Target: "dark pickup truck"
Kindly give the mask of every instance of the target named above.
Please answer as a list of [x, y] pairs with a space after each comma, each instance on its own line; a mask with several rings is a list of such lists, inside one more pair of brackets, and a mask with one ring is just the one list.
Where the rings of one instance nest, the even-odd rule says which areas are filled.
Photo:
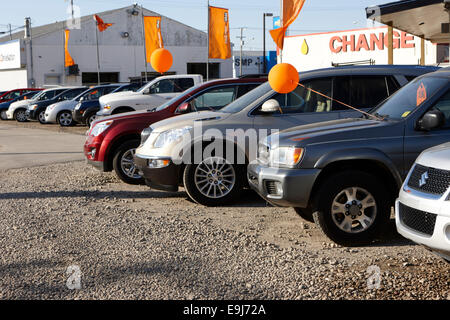
[[331, 121], [295, 127], [270, 136], [259, 145], [259, 158], [248, 166], [249, 185], [268, 201], [276, 205], [294, 207], [301, 216], [309, 220], [313, 219], [328, 237], [337, 243], [348, 246], [367, 244], [376, 239], [390, 218], [391, 209], [407, 174], [419, 154], [428, 148], [450, 141], [450, 69], [446, 68], [420, 77], [416, 79], [361, 118]]

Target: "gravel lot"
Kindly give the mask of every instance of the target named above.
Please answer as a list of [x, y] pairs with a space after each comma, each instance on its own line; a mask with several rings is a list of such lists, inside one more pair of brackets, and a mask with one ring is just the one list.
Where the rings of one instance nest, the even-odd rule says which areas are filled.
[[[185, 193], [163, 193], [151, 191], [146, 186], [129, 186], [119, 182], [112, 173], [103, 175], [81, 161], [48, 166], [0, 171], [0, 299], [386, 299], [449, 299], [449, 265], [423, 249], [403, 239], [391, 230], [383, 241], [367, 248], [341, 248], [327, 241], [313, 224], [305, 223], [290, 209], [269, 207], [252, 192], [244, 193], [242, 202], [230, 208], [206, 208], [188, 201]], [[66, 269], [72, 265], [80, 266], [81, 274], [81, 289], [69, 290], [66, 285]], [[373, 264], [381, 269], [380, 289], [368, 289], [367, 279], [374, 275], [367, 270]]]

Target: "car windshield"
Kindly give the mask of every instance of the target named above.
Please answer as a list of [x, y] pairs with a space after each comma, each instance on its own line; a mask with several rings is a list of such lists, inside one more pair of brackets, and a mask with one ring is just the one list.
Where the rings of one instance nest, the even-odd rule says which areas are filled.
[[236, 100], [220, 110], [220, 112], [231, 113], [235, 113], [239, 112], [245, 108], [250, 104], [268, 93], [272, 91], [270, 84], [266, 82]]
[[404, 87], [388, 99], [382, 104], [369, 112], [372, 114], [383, 119], [396, 120], [400, 120], [406, 118], [414, 111], [419, 108], [440, 89], [448, 83], [448, 79], [439, 77], [426, 77], [424, 78], [419, 78], [411, 82]]
[[198, 87], [202, 86], [204, 84], [199, 84], [199, 85], [192, 87], [184, 92], [183, 94], [182, 92], [182, 96], [176, 96], [169, 100], [168, 101], [157, 108], [156, 107], [155, 111], [160, 111], [167, 108], [168, 107], [177, 101], [178, 99], [186, 97], [189, 97], [192, 93], [193, 92], [198, 89]]

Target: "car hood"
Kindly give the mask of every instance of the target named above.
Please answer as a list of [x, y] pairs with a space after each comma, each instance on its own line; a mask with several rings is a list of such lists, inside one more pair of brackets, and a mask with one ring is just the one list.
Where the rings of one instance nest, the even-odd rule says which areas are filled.
[[[231, 114], [218, 111], [203, 111], [199, 112], [194, 112], [163, 120], [156, 123], [151, 126], [154, 132], [163, 132], [167, 130], [186, 127], [187, 126], [192, 126], [192, 127], [196, 124], [200, 125], [201, 122], [209, 122], [220, 121], [229, 117]], [[215, 123], [207, 123], [213, 125]]]
[[101, 122], [111, 120], [127, 120], [141, 118], [144, 114], [146, 115], [150, 113], [148, 110], [143, 110], [139, 111], [135, 111], [124, 113], [122, 113], [115, 115], [99, 118], [96, 122]]
[[450, 142], [445, 144], [434, 147], [426, 150], [418, 157], [417, 162], [418, 163], [424, 166], [429, 167], [450, 171]]
[[107, 103], [110, 101], [120, 100], [126, 97], [134, 97], [143, 96], [143, 94], [141, 93], [130, 91], [126, 91], [122, 92], [112, 93], [100, 97], [100, 102], [103, 103]]
[[284, 146], [302, 146], [314, 143], [329, 142], [369, 137], [372, 136], [365, 131], [373, 131], [380, 136], [380, 132], [379, 129], [384, 126], [389, 126], [393, 124], [391, 122], [358, 118], [350, 118], [346, 119], [337, 120], [315, 123], [291, 128], [268, 137], [268, 142], [274, 147], [279, 145]]
[[16, 108], [20, 106], [26, 106], [35, 102], [35, 100], [28, 99], [26, 100], [22, 100], [11, 103], [10, 106], [12, 108]]
[[49, 106], [53, 106], [53, 108], [63, 108], [69, 110], [71, 110], [75, 108], [75, 107], [78, 103], [78, 101], [74, 100], [70, 100], [66, 101], [63, 101], [52, 104]]

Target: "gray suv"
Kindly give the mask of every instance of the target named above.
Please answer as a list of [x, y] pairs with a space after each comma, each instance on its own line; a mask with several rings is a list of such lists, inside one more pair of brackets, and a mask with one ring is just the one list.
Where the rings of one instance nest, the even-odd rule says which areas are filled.
[[[258, 141], [274, 130], [282, 130], [303, 124], [361, 116], [359, 112], [347, 108], [336, 100], [367, 110], [373, 107], [407, 83], [409, 79], [425, 73], [435, 71], [435, 67], [403, 66], [359, 66], [325, 69], [300, 73], [300, 85], [290, 94], [279, 94], [273, 91], [268, 83], [262, 85], [220, 110], [212, 112], [197, 112], [158, 122], [142, 132], [142, 145], [136, 150], [135, 163], [151, 188], [174, 191], [181, 185], [185, 187], [186, 191], [191, 199], [200, 204], [211, 206], [223, 205], [234, 201], [246, 185], [246, 165], [256, 158]], [[219, 154], [204, 155], [210, 149], [213, 141], [215, 146], [224, 145], [227, 153], [226, 158]], [[335, 101], [312, 92], [317, 91], [335, 99]], [[248, 140], [241, 145], [235, 141], [243, 137]], [[236, 160], [233, 155], [238, 155], [243, 161]], [[207, 132], [215, 132], [212, 138]], [[183, 156], [182, 160], [178, 161], [179, 154]], [[230, 163], [221, 165], [224, 160]]]
[[259, 158], [248, 166], [248, 178], [250, 186], [268, 201], [276, 205], [294, 207], [301, 216], [309, 220], [313, 219], [328, 237], [337, 243], [348, 246], [366, 244], [374, 240], [390, 218], [391, 208], [403, 182], [418, 155], [425, 149], [450, 141], [450, 69], [444, 69], [417, 78], [362, 118], [344, 119], [295, 127], [270, 136], [259, 144]]

